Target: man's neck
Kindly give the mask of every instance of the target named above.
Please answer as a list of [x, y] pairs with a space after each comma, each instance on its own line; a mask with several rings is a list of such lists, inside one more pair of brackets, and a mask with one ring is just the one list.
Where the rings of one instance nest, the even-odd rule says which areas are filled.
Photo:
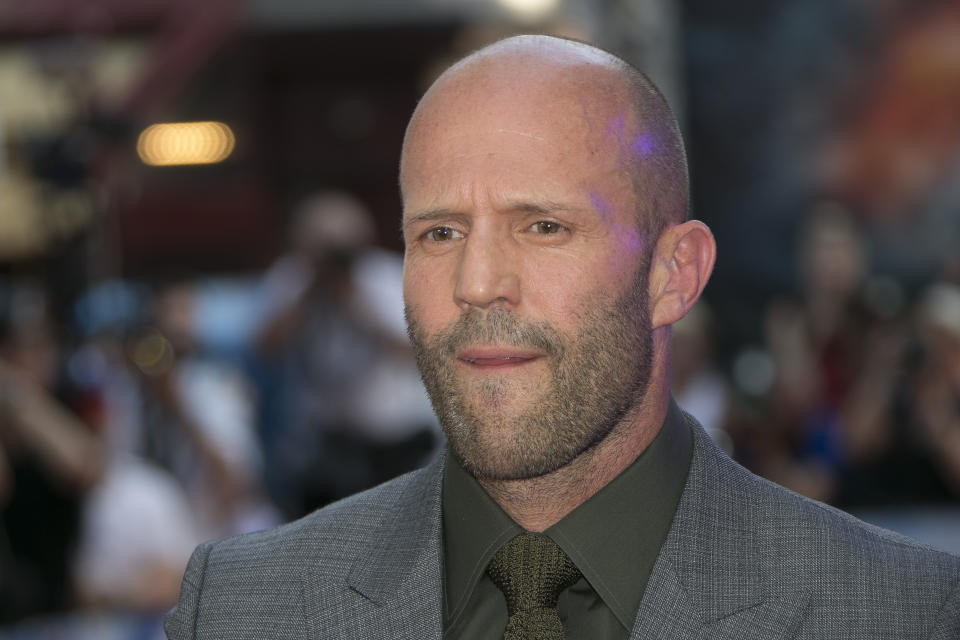
[[503, 481], [477, 479], [485, 490], [515, 522], [528, 531], [542, 532], [559, 521], [599, 491], [631, 464], [655, 438], [663, 424], [669, 404], [669, 395], [665, 389], [649, 388], [644, 401], [622, 419], [601, 442], [556, 471], [535, 478]]

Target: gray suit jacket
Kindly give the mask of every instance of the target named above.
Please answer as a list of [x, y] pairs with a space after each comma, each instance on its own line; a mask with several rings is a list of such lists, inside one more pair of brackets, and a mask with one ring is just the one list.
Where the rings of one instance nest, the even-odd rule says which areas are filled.
[[[640, 605], [631, 637], [638, 640], [751, 639], [960, 640], [960, 559], [859, 521], [833, 508], [805, 499], [749, 473], [716, 448], [698, 425], [694, 425], [694, 452], [684, 492]], [[166, 621], [170, 640], [363, 639], [440, 639], [442, 635], [441, 458], [426, 468], [340, 502], [281, 528], [202, 545], [193, 555], [184, 578], [180, 601]]]

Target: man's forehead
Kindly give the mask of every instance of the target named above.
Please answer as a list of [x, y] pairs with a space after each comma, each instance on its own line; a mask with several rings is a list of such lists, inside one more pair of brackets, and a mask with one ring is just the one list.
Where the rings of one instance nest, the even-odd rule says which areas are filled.
[[593, 176], [608, 175], [629, 169], [623, 160], [622, 119], [619, 114], [609, 113], [590, 122], [585, 122], [579, 109], [564, 116], [547, 117], [548, 111], [521, 112], [513, 120], [501, 113], [494, 118], [450, 115], [406, 142], [401, 167], [401, 185], [407, 197], [407, 187], [432, 185], [430, 191], [447, 182], [447, 189], [470, 184], [477, 180], [496, 180], [495, 186], [506, 191], [519, 184], [528, 190], [531, 181], [538, 181], [545, 190], [555, 188], [557, 182], [579, 182]]
[[429, 179], [423, 172], [430, 168], [457, 165], [466, 168], [484, 156], [495, 156], [506, 165], [531, 159], [543, 160], [558, 167], [588, 164], [594, 170], [617, 170], [629, 172], [635, 169], [635, 162], [652, 153], [657, 141], [657, 133], [642, 124], [628, 104], [599, 100], [574, 92], [561, 96], [528, 92], [493, 98], [480, 92], [474, 97], [457, 95], [451, 103], [438, 103], [420, 113], [420, 122], [412, 123], [405, 142], [401, 162], [401, 184], [411, 179]]
[[613, 85], [609, 77], [584, 77], [580, 74], [531, 74], [529, 69], [504, 69], [501, 73], [488, 74], [481, 70], [476, 74], [465, 74], [433, 87], [418, 107], [408, 128], [403, 151], [403, 160], [413, 151], [421, 152], [426, 145], [435, 154], [448, 149], [440, 140], [456, 149], [459, 143], [470, 140], [482, 147], [489, 140], [553, 143], [563, 140], [582, 152], [595, 152], [610, 142], [617, 142], [626, 128], [636, 128], [638, 118], [624, 92]]

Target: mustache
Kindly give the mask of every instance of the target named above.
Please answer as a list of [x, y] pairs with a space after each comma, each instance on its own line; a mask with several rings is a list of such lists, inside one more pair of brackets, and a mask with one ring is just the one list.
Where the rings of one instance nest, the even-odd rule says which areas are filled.
[[469, 346], [479, 344], [494, 344], [539, 350], [558, 360], [563, 357], [565, 350], [563, 337], [557, 329], [545, 323], [520, 320], [512, 313], [499, 307], [485, 312], [472, 308], [465, 313], [453, 324], [439, 331], [427, 340], [420, 329], [409, 309], [405, 309], [409, 333], [412, 341], [422, 344], [427, 341], [431, 350], [443, 357], [452, 358]]

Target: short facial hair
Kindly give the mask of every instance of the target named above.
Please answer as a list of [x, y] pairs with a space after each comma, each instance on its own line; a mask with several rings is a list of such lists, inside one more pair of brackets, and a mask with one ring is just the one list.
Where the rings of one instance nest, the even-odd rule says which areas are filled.
[[[468, 309], [455, 323], [427, 337], [416, 320], [416, 309], [406, 308], [408, 331], [425, 387], [454, 455], [469, 472], [480, 480], [514, 480], [538, 477], [563, 467], [606, 438], [633, 408], [643, 401], [652, 371], [652, 342], [647, 293], [647, 261], [643, 261], [630, 287], [619, 297], [606, 301], [600, 292], [580, 310], [581, 323], [576, 335], [566, 335], [548, 323], [529, 321], [498, 305], [488, 310]], [[549, 374], [536, 390], [522, 389], [524, 383], [495, 377], [480, 381], [465, 379], [457, 370], [456, 355], [471, 345], [496, 345], [541, 351], [546, 356]], [[513, 416], [500, 410], [502, 400], [510, 393], [531, 393], [527, 408]]]

